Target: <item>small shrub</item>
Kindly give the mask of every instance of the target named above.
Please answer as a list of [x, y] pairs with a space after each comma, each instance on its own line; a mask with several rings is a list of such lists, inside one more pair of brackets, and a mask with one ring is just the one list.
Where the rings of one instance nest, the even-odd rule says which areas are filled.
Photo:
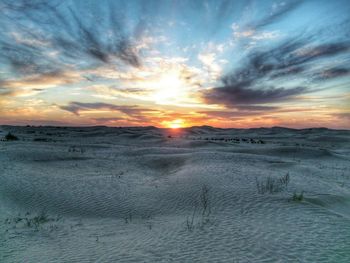
[[33, 141], [38, 142], [46, 142], [53, 141], [51, 139], [43, 138], [34, 138]]
[[9, 132], [5, 137], [5, 140], [10, 141], [18, 140], [18, 137], [14, 135]]
[[295, 192], [294, 193], [292, 199], [292, 201], [299, 202], [303, 201], [304, 199], [304, 193], [303, 191], [299, 194]]
[[290, 183], [290, 177], [288, 172], [287, 174], [279, 179], [279, 182], [280, 184], [286, 186], [284, 187], [288, 187], [289, 181]]
[[259, 181], [256, 177], [256, 184], [259, 195], [260, 194], [270, 193], [271, 194], [283, 191], [288, 185], [290, 181], [290, 177], [288, 172], [286, 175], [278, 179], [270, 177], [271, 176], [267, 177], [265, 181]]
[[267, 192], [271, 193], [278, 192], [276, 181], [276, 180], [270, 177], [267, 177], [265, 181], [265, 182], [258, 181], [257, 177], [256, 179], [256, 183], [257, 189], [259, 194], [264, 194]]
[[129, 212], [128, 216], [124, 217], [124, 222], [127, 224], [132, 222], [132, 214], [130, 213]]
[[69, 146], [68, 151], [69, 152], [76, 153], [80, 153], [82, 154], [86, 151], [82, 148], [74, 145], [73, 146]]
[[40, 225], [44, 224], [52, 220], [53, 219], [49, 219], [48, 215], [44, 212], [43, 212], [38, 215], [31, 218], [25, 218], [26, 222], [26, 225], [29, 227], [35, 227], [33, 228], [38, 229]]
[[[6, 225], [7, 224], [13, 224], [15, 227], [20, 226], [24, 227], [31, 228], [37, 231], [43, 228], [43, 226], [50, 222], [56, 222], [60, 220], [61, 219], [60, 217], [54, 218], [49, 217], [46, 212], [45, 213], [44, 211], [39, 214], [32, 216], [28, 212], [22, 217], [20, 214], [16, 217], [11, 219], [9, 218], [5, 220]], [[50, 224], [48, 229], [51, 230], [49, 231], [55, 230], [59, 227], [58, 226], [54, 224]]]

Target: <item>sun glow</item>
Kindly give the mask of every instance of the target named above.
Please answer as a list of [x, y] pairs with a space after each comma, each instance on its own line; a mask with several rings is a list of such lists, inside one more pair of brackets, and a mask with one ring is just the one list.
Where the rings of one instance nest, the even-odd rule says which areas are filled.
[[185, 96], [185, 87], [186, 85], [177, 72], [174, 71], [172, 72], [167, 73], [160, 77], [155, 86], [155, 92], [153, 96], [153, 99], [159, 104], [166, 104], [173, 103], [179, 100]]
[[182, 128], [186, 125], [185, 124], [184, 120], [180, 119], [175, 119], [177, 120], [169, 121], [164, 121], [163, 124], [164, 126], [172, 129], [177, 129]]

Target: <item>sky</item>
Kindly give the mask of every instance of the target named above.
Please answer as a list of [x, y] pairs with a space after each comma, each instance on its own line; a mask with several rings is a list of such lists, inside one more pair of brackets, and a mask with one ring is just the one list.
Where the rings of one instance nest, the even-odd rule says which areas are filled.
[[294, 128], [323, 127], [339, 129], [350, 129], [350, 2], [346, 0], [273, 1], [203, 0], [126, 1], [98, 0], [42, 0], [24, 1], [0, 0], [0, 124], [72, 126], [150, 126], [174, 128], [205, 125], [227, 128], [241, 128], [281, 126]]

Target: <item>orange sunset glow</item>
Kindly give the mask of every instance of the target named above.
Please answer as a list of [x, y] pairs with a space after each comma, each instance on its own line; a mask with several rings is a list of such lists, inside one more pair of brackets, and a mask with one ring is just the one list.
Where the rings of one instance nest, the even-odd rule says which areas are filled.
[[[340, 15], [327, 19], [322, 16], [322, 8], [311, 15], [313, 23], [308, 23], [303, 19], [310, 8], [308, 4], [288, 5], [283, 2], [274, 4], [260, 3], [260, 7], [242, 3], [237, 10], [222, 17], [217, 13], [219, 9], [214, 2], [190, 15], [182, 12], [183, 8], [180, 3], [171, 7], [165, 3], [158, 5], [162, 12], [148, 11], [141, 14], [126, 11], [125, 16], [115, 11], [113, 19], [102, 10], [97, 10], [94, 1], [84, 6], [77, 3], [71, 6], [63, 2], [58, 8], [42, 3], [24, 8], [15, 8], [5, 1], [0, 7], [8, 15], [0, 17], [0, 47], [2, 51], [0, 55], [0, 123], [24, 125], [93, 126], [97, 125], [118, 126], [153, 126], [169, 128], [177, 128], [201, 125], [242, 128], [266, 126], [350, 128], [350, 101], [349, 38], [346, 34], [346, 23]], [[126, 10], [139, 10], [133, 2]], [[255, 17], [257, 9], [266, 11]], [[287, 15], [300, 22], [293, 24]], [[312, 29], [305, 32], [305, 22]], [[99, 21], [98, 25], [92, 21], [92, 16]], [[34, 18], [43, 17], [45, 23]], [[339, 12], [335, 4], [333, 13]], [[332, 14], [332, 10], [326, 9], [326, 13]], [[331, 34], [334, 29], [338, 34]], [[78, 16], [82, 12], [87, 15]]]

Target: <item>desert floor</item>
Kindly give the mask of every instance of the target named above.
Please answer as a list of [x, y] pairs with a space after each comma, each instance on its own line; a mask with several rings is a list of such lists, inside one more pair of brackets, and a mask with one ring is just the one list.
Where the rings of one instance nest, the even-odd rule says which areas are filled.
[[158, 129], [153, 127], [131, 128], [90, 127], [84, 128], [22, 127], [0, 126], [0, 138], [10, 132], [20, 139], [13, 141], [0, 141], [0, 262], [183, 262], [350, 262], [350, 132], [324, 129], [312, 129], [296, 130], [283, 128], [237, 129], [218, 129], [204, 126], [177, 130]]

